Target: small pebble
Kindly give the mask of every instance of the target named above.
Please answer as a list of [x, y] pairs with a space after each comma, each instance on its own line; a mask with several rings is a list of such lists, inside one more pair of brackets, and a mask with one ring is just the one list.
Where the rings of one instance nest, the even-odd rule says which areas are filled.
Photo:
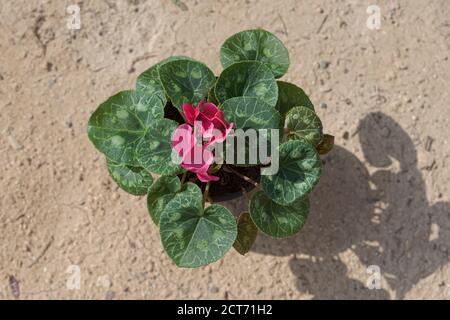
[[215, 286], [213, 286], [209, 288], [210, 293], [217, 293], [219, 292], [219, 288]]
[[343, 135], [343, 139], [348, 140], [349, 138], [349, 132], [347, 131], [345, 131]]
[[427, 136], [425, 143], [425, 150], [429, 152], [430, 150], [431, 152], [432, 145], [434, 141], [434, 139], [429, 136]]
[[331, 63], [325, 60], [321, 60], [319, 63], [319, 67], [324, 70], [327, 69], [330, 64]]
[[329, 87], [323, 87], [325, 88], [320, 88], [320, 92], [327, 93], [332, 91], [333, 89]]

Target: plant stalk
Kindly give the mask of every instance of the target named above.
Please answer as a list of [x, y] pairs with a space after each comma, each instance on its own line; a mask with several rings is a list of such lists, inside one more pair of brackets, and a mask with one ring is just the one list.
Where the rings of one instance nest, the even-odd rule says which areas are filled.
[[233, 173], [240, 177], [242, 179], [252, 184], [257, 188], [260, 189], [260, 187], [258, 183], [249, 177], [244, 175], [240, 173], [228, 166], [227, 165], [227, 170], [228, 170]]
[[181, 180], [181, 185], [183, 185], [185, 181], [187, 174], [187, 172], [184, 172], [184, 173]]
[[208, 182], [205, 187], [205, 190], [203, 194], [202, 205], [204, 208], [205, 204], [206, 200], [207, 200], [209, 191], [210, 183]]

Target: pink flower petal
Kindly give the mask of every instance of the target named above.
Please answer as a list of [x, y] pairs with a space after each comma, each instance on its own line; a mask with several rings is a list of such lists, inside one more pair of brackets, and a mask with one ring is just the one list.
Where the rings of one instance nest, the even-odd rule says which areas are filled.
[[[181, 166], [187, 170], [196, 173], [199, 180], [203, 182], [216, 181], [220, 178], [208, 174], [208, 170], [210, 166], [214, 161], [214, 156], [210, 146], [214, 143], [221, 143], [226, 139], [234, 125], [233, 123], [227, 124], [224, 118], [223, 112], [217, 106], [212, 103], [204, 103], [204, 99], [195, 107], [190, 104], [186, 103], [182, 105], [183, 110], [187, 123], [180, 125], [175, 132], [172, 141], [172, 146], [182, 158]], [[203, 144], [204, 139], [209, 140]]]
[[195, 137], [192, 133], [192, 127], [187, 124], [181, 124], [175, 131], [172, 137], [172, 147], [179, 155], [179, 156], [183, 157], [184, 152], [185, 153], [192, 148], [192, 146], [196, 141]]
[[213, 132], [215, 134], [211, 135], [213, 136], [210, 141], [212, 143], [221, 143], [225, 141], [228, 136], [234, 125], [234, 123], [230, 123], [228, 127], [224, 126], [219, 128], [215, 127]]
[[207, 149], [207, 145], [200, 145], [196, 144], [190, 147], [192, 148], [184, 155], [181, 166], [187, 170], [194, 172], [203, 171], [207, 171], [209, 167], [214, 161], [214, 157], [213, 152]]
[[186, 103], [185, 102], [182, 106], [183, 112], [185, 116], [187, 122], [192, 125], [194, 124], [194, 122], [198, 116], [200, 111], [198, 107], [196, 108], [190, 104]]
[[200, 111], [202, 114], [210, 119], [211, 119], [216, 116], [216, 115], [219, 110], [217, 106], [212, 103], [205, 103], [199, 108], [201, 109]]
[[218, 181], [219, 179], [219, 177], [210, 175], [206, 172], [197, 172], [196, 174], [198, 178], [201, 182], [203, 182]]
[[224, 118], [223, 112], [217, 106], [212, 103], [204, 103], [203, 106], [203, 113], [202, 111], [199, 113], [206, 117], [210, 120], [217, 119], [221, 122], [225, 124], [226, 122]]

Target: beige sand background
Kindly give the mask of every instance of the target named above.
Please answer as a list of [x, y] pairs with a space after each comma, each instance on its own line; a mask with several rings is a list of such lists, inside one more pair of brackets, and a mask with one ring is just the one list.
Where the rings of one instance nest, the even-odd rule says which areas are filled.
[[[65, 298], [126, 299], [207, 298], [230, 299], [321, 299], [325, 298], [450, 299], [450, 196], [449, 191], [450, 135], [450, 0], [355, 1], [293, 0], [200, 1], [138, 0], [0, 1], [0, 299], [43, 299]], [[86, 125], [90, 113], [103, 101], [115, 92], [133, 87], [137, 75], [160, 60], [174, 54], [188, 55], [205, 62], [218, 74], [221, 69], [218, 54], [221, 43], [240, 29], [262, 27], [275, 33], [289, 47], [292, 63], [285, 78], [302, 86], [310, 95], [327, 131], [336, 136], [336, 147], [324, 160], [324, 174], [312, 197], [310, 220], [299, 235], [283, 241], [260, 235], [253, 251], [244, 257], [231, 250], [220, 262], [195, 270], [177, 268], [163, 252], [157, 229], [150, 221], [145, 205], [145, 197], [134, 197], [118, 189], [108, 176], [104, 159], [87, 140]], [[68, 30], [66, 7], [77, 3], [81, 9], [81, 30]], [[366, 10], [371, 3], [380, 6], [382, 18], [380, 30], [371, 30], [365, 25], [369, 15]], [[381, 272], [381, 290], [367, 290], [367, 267], [378, 265]], [[227, 205], [238, 210], [244, 204], [238, 201]], [[79, 270], [80, 288], [75, 284]]]

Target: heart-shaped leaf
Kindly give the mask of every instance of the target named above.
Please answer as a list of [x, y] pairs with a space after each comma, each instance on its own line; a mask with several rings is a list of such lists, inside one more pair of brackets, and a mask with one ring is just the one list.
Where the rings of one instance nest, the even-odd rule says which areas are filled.
[[226, 40], [222, 46], [220, 52], [220, 59], [223, 66], [225, 68], [237, 62], [244, 61], [251, 61], [253, 60], [262, 62], [271, 70], [277, 79], [286, 73], [290, 63], [289, 58], [288, 50], [278, 38], [270, 32], [260, 29], [256, 29], [254, 30], [248, 30], [237, 33]]
[[235, 97], [225, 101], [220, 107], [221, 108], [228, 123], [234, 122], [234, 129], [241, 128], [265, 129], [278, 128], [280, 121], [280, 115], [275, 109], [258, 98], [250, 97]]
[[280, 205], [273, 201], [262, 191], [254, 193], [250, 202], [250, 214], [253, 221], [259, 229], [268, 235], [279, 238], [292, 236], [302, 228], [306, 221], [309, 211], [309, 201], [307, 196], [296, 201], [292, 205], [284, 206]]
[[149, 173], [141, 167], [134, 167], [123, 164], [117, 163], [111, 160], [107, 160], [107, 165], [109, 173], [113, 180], [117, 183], [120, 188], [133, 195], [145, 195], [148, 191], [153, 182], [153, 179], [150, 173]]
[[142, 167], [151, 172], [163, 175], [171, 175], [181, 172], [182, 170], [179, 164], [180, 162], [176, 153], [172, 153], [172, 136], [178, 125], [175, 121], [167, 119], [161, 119], [154, 122], [151, 128], [147, 132], [136, 148], [136, 158]]
[[299, 140], [308, 143], [314, 146], [318, 145], [322, 139], [323, 134], [322, 131], [322, 124], [320, 119], [313, 110], [302, 106], [291, 108], [286, 115], [285, 126], [289, 131], [286, 139]]
[[164, 115], [164, 107], [162, 102], [158, 96], [149, 96], [140, 92], [130, 91], [123, 91], [111, 97], [99, 106], [91, 116], [88, 123], [88, 135], [91, 141], [97, 149], [113, 161], [133, 166], [140, 166], [134, 157], [135, 149], [137, 145], [148, 129], [158, 119], [162, 119]]
[[233, 246], [242, 256], [249, 252], [255, 241], [257, 236], [258, 230], [256, 226], [252, 220], [248, 212], [243, 212], [239, 217], [237, 226], [238, 230], [237, 237], [233, 245]]
[[319, 181], [321, 172], [321, 161], [316, 149], [309, 144], [296, 140], [292, 140], [281, 144], [279, 147], [279, 169], [277, 173], [273, 175], [261, 175], [261, 184], [262, 188], [271, 199], [282, 205], [288, 205], [308, 194]]
[[320, 155], [323, 155], [331, 151], [334, 145], [334, 136], [328, 134], [324, 134], [323, 137], [322, 141], [317, 145], [316, 149]]
[[136, 86], [137, 91], [140, 91], [148, 95], [157, 95], [162, 101], [165, 106], [167, 101], [164, 89], [160, 80], [159, 75], [158, 68], [162, 65], [166, 63], [171, 61], [186, 60], [194, 60], [190, 58], [185, 56], [175, 56], [167, 58], [161, 61], [157, 64], [151, 67], [139, 75], [137, 79]]
[[158, 68], [161, 81], [163, 86], [173, 105], [181, 111], [182, 111], [182, 103], [188, 103], [196, 105], [208, 95], [209, 90], [214, 84], [216, 78], [211, 70], [204, 64], [196, 61], [184, 60], [178, 60], [165, 63]]
[[277, 81], [278, 89], [278, 100], [276, 105], [276, 109], [280, 112], [283, 118], [287, 112], [293, 107], [298, 106], [304, 106], [314, 111], [314, 106], [308, 97], [302, 89], [291, 83], [281, 81]]
[[234, 97], [253, 97], [258, 98], [273, 107], [275, 106], [278, 98], [278, 89], [275, 78], [269, 68], [260, 62], [256, 61], [243, 61], [231, 65], [224, 70], [217, 81], [215, 88], [215, 95], [218, 100], [223, 103], [225, 101]]
[[202, 197], [200, 188], [196, 185], [189, 182], [183, 188], [168, 204], [162, 214], [160, 220], [160, 233], [163, 245], [169, 256], [179, 267], [188, 267], [192, 268], [202, 266], [216, 261], [222, 257], [232, 246], [237, 236], [237, 227], [235, 219], [228, 209], [222, 206], [214, 204], [203, 210], [201, 201]]
[[180, 189], [181, 185], [179, 178], [176, 176], [162, 176], [150, 187], [148, 191], [147, 202], [147, 207], [150, 215], [155, 224], [159, 225], [160, 216], [169, 202], [173, 199], [177, 191]]

